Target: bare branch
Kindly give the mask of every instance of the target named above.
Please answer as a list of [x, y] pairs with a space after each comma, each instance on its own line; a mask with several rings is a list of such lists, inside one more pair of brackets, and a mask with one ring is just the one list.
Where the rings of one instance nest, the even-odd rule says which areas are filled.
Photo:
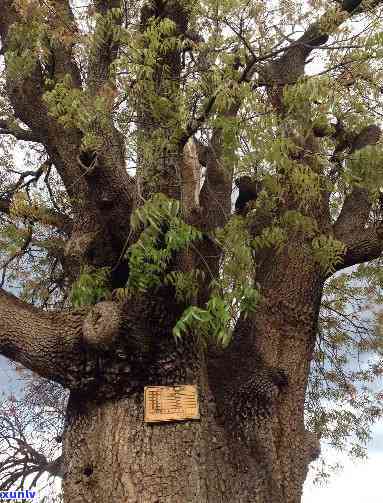
[[[50, 167], [51, 163], [50, 161], [46, 161], [39, 166], [36, 170], [28, 170], [20, 172], [18, 171], [12, 170], [13, 173], [17, 173], [19, 176], [19, 178], [15, 184], [1, 194], [0, 193], [0, 198], [7, 197], [13, 194], [17, 191], [29, 186], [30, 184], [38, 181], [40, 177], [46, 170], [46, 169]], [[32, 177], [25, 182], [24, 181], [28, 177]]]
[[51, 475], [57, 477], [55, 476], [62, 478], [63, 474], [63, 458], [64, 457], [60, 456], [54, 460], [50, 462], [49, 462], [44, 466], [40, 468], [42, 468]]
[[42, 376], [60, 383], [68, 387], [74, 386], [74, 376], [81, 372], [83, 368], [82, 333], [82, 325], [85, 314], [84, 310], [80, 311], [58, 313], [44, 312], [22, 301], [13, 295], [0, 289], [0, 353], [9, 358], [19, 363]]
[[[342, 241], [347, 245], [347, 249], [341, 263], [336, 268], [337, 271], [357, 264], [373, 260], [379, 257], [383, 251], [383, 227], [381, 224], [354, 233], [347, 236], [343, 235]], [[338, 240], [340, 238], [336, 236]]]
[[25, 402], [9, 397], [9, 399], [2, 403], [0, 418], [0, 445], [4, 454], [0, 463], [0, 489], [7, 489], [13, 486], [17, 483], [24, 484], [27, 476], [34, 475], [29, 487], [34, 487], [41, 476], [45, 473], [55, 477], [62, 477], [62, 456], [56, 456], [57, 447], [52, 449], [49, 442], [44, 442], [40, 443], [38, 451], [34, 446], [33, 438], [28, 431], [35, 420], [41, 422], [41, 418], [38, 413], [36, 418], [35, 413], [30, 411], [35, 409], [34, 406], [31, 410], [30, 402], [25, 410]]

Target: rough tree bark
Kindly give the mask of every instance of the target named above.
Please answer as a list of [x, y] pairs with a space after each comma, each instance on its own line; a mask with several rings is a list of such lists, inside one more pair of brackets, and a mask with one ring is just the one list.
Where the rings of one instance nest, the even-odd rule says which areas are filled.
[[[319, 453], [318, 439], [304, 428], [304, 400], [316, 337], [317, 321], [325, 275], [313, 259], [306, 239], [298, 234], [282, 251], [258, 257], [257, 279], [264, 299], [254, 315], [238, 321], [232, 345], [225, 352], [204, 352], [187, 340], [177, 345], [170, 333], [182, 310], [167, 286], [152, 295], [140, 295], [126, 303], [104, 302], [88, 308], [63, 312], [42, 312], [1, 290], [0, 295], [0, 352], [46, 378], [58, 382], [70, 390], [63, 446], [63, 479], [64, 501], [74, 503], [121, 501], [128, 503], [233, 503], [299, 503], [309, 464]], [[154, 191], [141, 172], [135, 181], [125, 172], [124, 141], [111, 120], [99, 126], [105, 143], [95, 154], [81, 151], [82, 131], [62, 127], [49, 113], [42, 97], [45, 90], [42, 66], [37, 59], [32, 77], [23, 81], [7, 80], [8, 95], [16, 118], [30, 128], [26, 131], [0, 123], [4, 133], [42, 143], [59, 173], [72, 203], [73, 222], [55, 213], [48, 224], [65, 228], [68, 238], [61, 260], [67, 276], [73, 280], [82, 264], [115, 267], [129, 235], [129, 217], [140, 194], [147, 196]], [[232, 172], [222, 167], [224, 137], [219, 129], [214, 131], [206, 148], [189, 140], [208, 117], [215, 101], [212, 96], [203, 114], [186, 127], [171, 155], [164, 152], [156, 172], [161, 176], [160, 190], [183, 201], [185, 218], [205, 231], [224, 225], [231, 215]], [[371, 206], [368, 198], [357, 189], [348, 196], [336, 224], [331, 223], [326, 195], [307, 212], [316, 217], [321, 232], [333, 235], [347, 244], [347, 251], [338, 269], [378, 257], [383, 249], [381, 228], [365, 228]], [[238, 83], [250, 81], [256, 70], [278, 112], [284, 114], [280, 98], [283, 87], [294, 82], [303, 74], [305, 63], [312, 50], [326, 42], [330, 34], [321, 32], [320, 23], [311, 26], [305, 35], [270, 62], [251, 57], [245, 69], [238, 69]], [[143, 386], [185, 383], [198, 384], [202, 420], [149, 426], [143, 422]], [[94, 98], [114, 80], [109, 68], [119, 50], [114, 40], [108, 36], [91, 51], [87, 82], [82, 82], [70, 45], [52, 48], [56, 62], [52, 77], [57, 83], [64, 74], [70, 73], [74, 87], [84, 86]], [[179, 36], [186, 36], [189, 15], [175, 2], [153, 2], [154, 7], [142, 9], [141, 24], [143, 28], [150, 16], [169, 17], [175, 21]], [[0, 34], [3, 50], [7, 51], [10, 26], [21, 19], [12, 0], [0, 0]], [[205, 239], [195, 257], [188, 257], [187, 267], [203, 263], [212, 273], [218, 273], [218, 250], [214, 243]], [[163, 55], [175, 83], [179, 77], [181, 53], [178, 49]], [[138, 124], [145, 139], [159, 126], [147, 111], [140, 112]], [[74, 23], [69, 1], [56, 2], [67, 23]], [[111, 279], [112, 287], [126, 283], [127, 270], [119, 270]], [[347, 14], [358, 12], [360, 2], [344, 2], [340, 5]], [[293, 195], [286, 194], [281, 211], [298, 207]], [[309, 163], [315, 143], [310, 137], [302, 147]], [[110, 2], [94, 1], [94, 8], [103, 14]], [[237, 102], [224, 114], [235, 117], [241, 105]], [[203, 186], [199, 194], [201, 164], [207, 168]], [[0, 211], [9, 212], [10, 198], [0, 201]], [[98, 20], [97, 31], [102, 38], [102, 17]], [[253, 232], [262, 230], [262, 222], [255, 222]], [[170, 92], [158, 87], [158, 94]], [[52, 23], [61, 21], [53, 15]]]

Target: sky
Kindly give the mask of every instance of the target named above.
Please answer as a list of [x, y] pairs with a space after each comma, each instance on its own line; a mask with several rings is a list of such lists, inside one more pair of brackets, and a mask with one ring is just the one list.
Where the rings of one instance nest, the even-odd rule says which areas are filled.
[[346, 457], [339, 452], [331, 449], [325, 449], [326, 457], [333, 462], [341, 462], [344, 468], [338, 473], [332, 476], [330, 480], [326, 486], [320, 487], [313, 485], [310, 475], [306, 481], [302, 503], [339, 503], [343, 502], [352, 503], [383, 503], [383, 497], [382, 471], [383, 465], [383, 423], [382, 421], [374, 426], [372, 434], [372, 438], [369, 444], [368, 455], [368, 459], [356, 461]]
[[7, 359], [0, 355], [0, 402], [2, 393], [6, 393], [7, 394], [20, 392], [22, 388], [21, 384], [19, 384], [17, 375], [14, 371], [9, 365]]
[[345, 463], [344, 469], [337, 475], [333, 477], [326, 487], [315, 487], [308, 481], [306, 484], [302, 503], [339, 503], [343, 502], [352, 503], [382, 503], [383, 499], [382, 479], [383, 451], [371, 453], [368, 460], [361, 462], [353, 463], [349, 461]]

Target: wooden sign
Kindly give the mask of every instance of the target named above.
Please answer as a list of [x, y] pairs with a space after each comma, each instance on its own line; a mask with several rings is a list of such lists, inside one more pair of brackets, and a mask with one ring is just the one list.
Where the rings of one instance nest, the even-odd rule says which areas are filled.
[[195, 385], [181, 385], [179, 386], [156, 386], [144, 387], [144, 396], [145, 422], [179, 421], [190, 419], [200, 419], [199, 410], [197, 388]]

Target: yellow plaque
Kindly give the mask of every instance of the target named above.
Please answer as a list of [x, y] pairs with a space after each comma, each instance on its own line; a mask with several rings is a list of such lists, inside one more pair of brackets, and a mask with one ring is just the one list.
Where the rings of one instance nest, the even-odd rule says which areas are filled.
[[199, 411], [197, 388], [195, 385], [181, 385], [179, 386], [153, 386], [145, 387], [144, 394], [145, 422], [179, 421], [183, 420], [200, 418]]

